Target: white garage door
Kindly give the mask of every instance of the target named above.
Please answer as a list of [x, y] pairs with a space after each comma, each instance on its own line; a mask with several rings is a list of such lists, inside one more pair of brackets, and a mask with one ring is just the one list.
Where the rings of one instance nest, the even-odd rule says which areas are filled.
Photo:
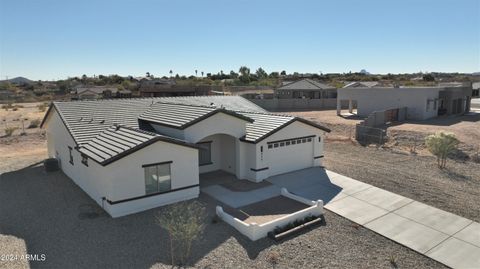
[[268, 143], [266, 151], [269, 163], [270, 176], [289, 172], [310, 167], [313, 165], [313, 140], [312, 136], [307, 138], [303, 138], [284, 140], [272, 143]]

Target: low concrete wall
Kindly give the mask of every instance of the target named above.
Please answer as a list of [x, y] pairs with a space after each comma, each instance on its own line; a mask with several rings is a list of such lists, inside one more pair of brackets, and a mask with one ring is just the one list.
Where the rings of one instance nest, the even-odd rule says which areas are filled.
[[319, 216], [324, 214], [323, 205], [323, 200], [312, 201], [290, 193], [284, 188], [282, 188], [281, 195], [305, 204], [309, 205], [310, 207], [304, 209], [282, 217], [262, 224], [252, 223], [246, 223], [238, 219], [223, 211], [221, 206], [216, 206], [216, 212], [219, 217], [226, 222], [253, 241], [266, 237], [268, 233], [272, 231], [277, 227], [284, 226], [297, 220], [301, 220], [308, 216]]
[[[272, 99], [247, 99], [250, 101], [267, 110], [272, 111], [284, 111], [307, 110], [335, 109], [337, 100], [335, 98], [327, 99], [281, 99], [276, 98]], [[344, 100], [342, 103], [342, 108], [348, 108], [348, 101]]]

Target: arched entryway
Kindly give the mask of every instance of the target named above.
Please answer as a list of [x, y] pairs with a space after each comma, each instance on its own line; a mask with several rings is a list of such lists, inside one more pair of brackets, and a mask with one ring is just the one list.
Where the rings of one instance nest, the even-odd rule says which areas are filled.
[[224, 134], [216, 134], [205, 137], [196, 143], [199, 147], [199, 172], [200, 174], [214, 171], [221, 170], [231, 174], [235, 174], [236, 170], [236, 150], [235, 152], [236, 145], [235, 145], [237, 138], [230, 135]]

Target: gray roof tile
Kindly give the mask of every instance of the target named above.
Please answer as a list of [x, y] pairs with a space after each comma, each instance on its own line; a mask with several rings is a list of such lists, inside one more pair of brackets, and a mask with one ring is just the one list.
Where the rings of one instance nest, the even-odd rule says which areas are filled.
[[310, 90], [331, 89], [335, 89], [334, 87], [309, 79], [303, 79], [301, 80], [296, 81], [283, 85], [284, 86], [278, 88], [278, 90]]

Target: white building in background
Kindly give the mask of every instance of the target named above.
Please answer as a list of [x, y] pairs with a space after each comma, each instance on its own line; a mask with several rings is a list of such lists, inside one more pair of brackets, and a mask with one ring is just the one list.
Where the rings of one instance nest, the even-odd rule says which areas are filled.
[[423, 120], [435, 117], [441, 115], [462, 114], [469, 111], [472, 92], [472, 87], [460, 85], [456, 87], [352, 87], [342, 88], [337, 90], [337, 114], [341, 115], [341, 101], [349, 101], [349, 112], [353, 111], [355, 105], [357, 110], [357, 115], [367, 117], [371, 112], [394, 109], [406, 108], [406, 119], [417, 120]]
[[172, 203], [197, 197], [199, 193], [199, 174], [217, 170], [221, 170], [234, 174], [237, 178], [258, 182], [275, 175], [314, 166], [320, 166], [323, 155], [323, 136], [329, 129], [301, 118], [269, 113], [252, 103], [238, 96], [144, 98], [70, 102], [53, 102], [42, 123], [42, 127], [47, 130], [48, 155], [58, 160], [63, 171], [94, 200], [112, 216], [117, 217]]

